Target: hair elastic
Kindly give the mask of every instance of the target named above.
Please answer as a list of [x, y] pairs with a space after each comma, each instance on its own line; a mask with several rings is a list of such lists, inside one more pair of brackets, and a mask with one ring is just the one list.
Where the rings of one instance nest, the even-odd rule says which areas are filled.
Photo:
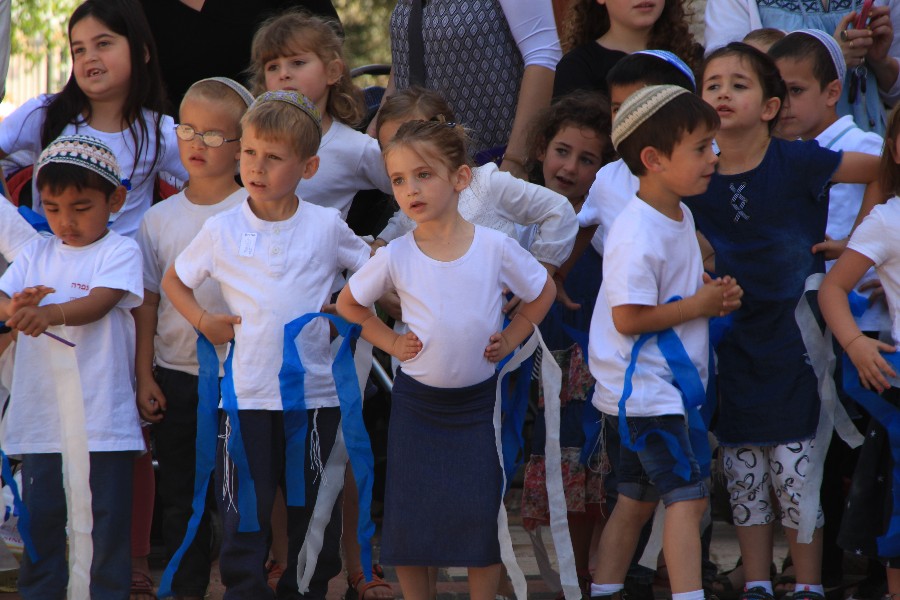
[[322, 134], [321, 115], [317, 107], [309, 98], [304, 95], [294, 91], [267, 91], [256, 98], [253, 106], [267, 102], [279, 101], [289, 104], [299, 109], [307, 115], [315, 124], [320, 135]]
[[694, 73], [688, 65], [679, 57], [670, 51], [655, 49], [648, 49], [634, 52], [633, 54], [639, 54], [651, 56], [658, 58], [666, 62], [675, 67], [685, 75], [689, 80], [696, 91], [696, 81]]
[[675, 98], [683, 94], [690, 94], [690, 91], [680, 86], [672, 85], [656, 85], [645, 87], [631, 94], [623, 103], [619, 109], [613, 123], [611, 138], [614, 148], [618, 149], [619, 144], [630, 135], [648, 119], [660, 109]]
[[94, 172], [117, 187], [123, 184], [120, 175], [120, 170], [112, 150], [99, 140], [93, 137], [84, 135], [66, 135], [58, 138], [49, 144], [40, 155], [36, 166], [35, 177], [45, 165], [53, 163], [75, 165]]
[[228, 87], [238, 94], [242, 100], [246, 103], [247, 107], [251, 106], [254, 102], [254, 98], [251, 92], [245, 87], [236, 81], [230, 78], [217, 76], [203, 79], [196, 82], [191, 86], [201, 83], [211, 81], [220, 83]]
[[843, 83], [846, 77], [847, 69], [840, 46], [833, 36], [823, 31], [815, 29], [798, 29], [787, 35], [798, 34], [805, 34], [815, 38], [824, 45], [830, 56], [835, 67], [837, 75], [837, 79]]

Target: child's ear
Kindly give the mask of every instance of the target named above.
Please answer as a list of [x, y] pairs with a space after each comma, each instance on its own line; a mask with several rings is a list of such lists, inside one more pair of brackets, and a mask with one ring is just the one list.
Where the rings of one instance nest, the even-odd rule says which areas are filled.
[[640, 153], [640, 159], [645, 168], [650, 172], [661, 172], [665, 169], [662, 163], [662, 155], [656, 147], [646, 146]]
[[319, 168], [320, 160], [318, 154], [308, 158], [305, 163], [303, 169], [302, 179], [310, 179], [315, 175]]
[[331, 86], [338, 83], [343, 75], [343, 61], [338, 58], [331, 60], [327, 65], [326, 72], [328, 85]]
[[826, 99], [826, 103], [829, 108], [835, 107], [841, 97], [843, 84], [839, 79], [835, 79], [825, 87]]
[[457, 193], [468, 187], [471, 182], [473, 175], [471, 168], [467, 165], [462, 165], [457, 170], [451, 179], [454, 189]]
[[126, 188], [120, 184], [109, 196], [109, 206], [112, 213], [118, 212], [123, 206], [126, 198], [127, 192]]
[[542, 163], [545, 161], [546, 155], [546, 149], [542, 149], [537, 153], [536, 157], [537, 161]]
[[767, 122], [775, 119], [778, 114], [781, 107], [781, 99], [774, 97], [764, 101], [762, 116], [761, 115], [762, 120]]

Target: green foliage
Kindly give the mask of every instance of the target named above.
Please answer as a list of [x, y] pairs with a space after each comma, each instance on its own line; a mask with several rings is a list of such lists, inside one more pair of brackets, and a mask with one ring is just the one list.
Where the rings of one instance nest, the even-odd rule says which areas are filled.
[[66, 45], [66, 27], [69, 17], [80, 0], [12, 0], [12, 25], [11, 42], [13, 55], [22, 54], [35, 63], [48, 54], [58, 54]]
[[396, 4], [396, 0], [332, 0], [340, 16], [345, 32], [345, 48], [348, 61], [351, 67], [377, 63], [390, 64], [390, 47], [389, 24], [391, 12]]

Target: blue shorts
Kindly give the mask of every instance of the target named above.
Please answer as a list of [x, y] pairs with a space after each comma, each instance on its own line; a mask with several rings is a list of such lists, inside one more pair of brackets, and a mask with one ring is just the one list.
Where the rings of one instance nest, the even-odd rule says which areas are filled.
[[[688, 482], [674, 473], [676, 462], [660, 435], [651, 435], [647, 438], [645, 448], [639, 452], [635, 452], [622, 445], [618, 449], [618, 459], [616, 463], [617, 488], [619, 494], [638, 501], [655, 503], [661, 499], [666, 506], [676, 502], [706, 498], [710, 493], [700, 474], [700, 470], [691, 447], [686, 420], [680, 415], [663, 415], [648, 417], [626, 417], [629, 438], [632, 442], [649, 430], [661, 430], [673, 434], [691, 464], [691, 475]], [[606, 426], [618, 429], [618, 416], [605, 414]], [[620, 431], [620, 437], [627, 432]]]

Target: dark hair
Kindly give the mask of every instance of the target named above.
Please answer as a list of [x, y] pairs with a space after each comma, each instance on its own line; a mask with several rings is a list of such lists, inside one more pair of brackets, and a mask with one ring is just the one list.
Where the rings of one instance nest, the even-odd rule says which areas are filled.
[[606, 78], [608, 87], [623, 86], [641, 83], [648, 85], [676, 85], [696, 93], [696, 87], [684, 72], [668, 62], [658, 57], [646, 54], [633, 53], [619, 60], [609, 71]]
[[[763, 100], [766, 101], [772, 98], [777, 98], [783, 106], [787, 91], [786, 86], [772, 58], [754, 47], [742, 42], [732, 42], [727, 45], [712, 52], [706, 59], [703, 66], [703, 79], [705, 82], [705, 73], [708, 66], [712, 61], [722, 58], [733, 56], [747, 62], [759, 81], [763, 92]], [[769, 132], [773, 130], [779, 119], [777, 114], [768, 124]]]
[[[75, 9], [68, 22], [68, 34], [70, 41], [73, 27], [86, 17], [93, 17], [115, 33], [126, 38], [130, 49], [131, 74], [128, 93], [122, 108], [122, 117], [128, 128], [135, 146], [135, 162], [131, 177], [146, 149], [151, 125], [144, 120], [143, 109], [153, 110], [152, 125], [155, 136], [152, 165], [156, 166], [160, 159], [162, 139], [160, 127], [161, 118], [167, 107], [167, 99], [161, 75], [155, 42], [141, 6], [136, 0], [87, 0]], [[59, 136], [69, 124], [89, 124], [92, 114], [92, 107], [89, 99], [78, 86], [73, 69], [67, 82], [60, 92], [52, 96], [46, 106], [46, 114], [41, 133], [41, 143], [44, 148]]]
[[[469, 164], [469, 157], [467, 151], [467, 136], [464, 127], [458, 124], [440, 120], [415, 120], [404, 123], [398, 130], [393, 140], [389, 141], [383, 150], [383, 156], [387, 157], [389, 153], [398, 147], [410, 147], [424, 158], [429, 156], [438, 160], [450, 171], [454, 171], [464, 165]], [[430, 147], [423, 149], [426, 145]]]
[[618, 153], [634, 175], [641, 176], [647, 172], [639, 154], [647, 147], [653, 147], [665, 156], [670, 157], [675, 147], [686, 135], [694, 132], [700, 126], [712, 131], [718, 130], [720, 123], [719, 115], [710, 105], [694, 94], [682, 93], [671, 100], [644, 122], [632, 133], [618, 144]]
[[888, 117], [884, 140], [884, 151], [882, 152], [879, 175], [879, 184], [884, 194], [900, 195], [900, 159], [896, 154], [896, 145], [900, 132], [900, 103], [894, 107]]
[[745, 43], [752, 45], [754, 43], [770, 47], [785, 37], [786, 33], [780, 29], [774, 28], [760, 28], [751, 31], [745, 35], [742, 41]]
[[65, 190], [73, 187], [79, 191], [90, 189], [100, 191], [107, 199], [118, 187], [96, 172], [84, 167], [72, 164], [51, 162], [41, 167], [37, 173], [36, 182], [38, 190], [42, 192], [46, 189], [55, 194], [60, 194]]
[[380, 108], [376, 117], [376, 139], [384, 123], [397, 120], [407, 121], [415, 117], [425, 120], [436, 119], [442, 115], [446, 122], [456, 122], [455, 115], [446, 100], [439, 92], [417, 86], [413, 86], [392, 94], [387, 98]]
[[[664, 6], [661, 14], [651, 29], [647, 47], [652, 48], [669, 50], [684, 60], [695, 71], [702, 61], [703, 49], [695, 40], [689, 29], [684, 7], [684, 0], [664, 0]], [[565, 21], [568, 25], [561, 37], [564, 52], [568, 52], [578, 46], [595, 40], [607, 32], [610, 27], [609, 15], [606, 6], [594, 0], [573, 0]]]
[[768, 54], [775, 61], [785, 58], [797, 60], [810, 59], [812, 63], [812, 71], [815, 78], [820, 83], [820, 89], [824, 89], [829, 84], [838, 78], [837, 69], [829, 51], [821, 41], [810, 35], [800, 32], [792, 32], [771, 47]]
[[610, 138], [611, 124], [611, 115], [609, 103], [604, 96], [596, 92], [579, 91], [564, 96], [548, 108], [542, 111], [534, 120], [529, 137], [529, 163], [534, 164], [539, 163], [537, 156], [545, 151], [553, 138], [566, 126], [572, 126], [593, 131], [602, 142], [601, 164], [605, 164], [614, 158], [615, 152]]
[[341, 64], [341, 75], [339, 80], [330, 87], [325, 112], [337, 120], [351, 126], [359, 124], [365, 115], [365, 104], [362, 91], [353, 83], [349, 68], [344, 56], [340, 25], [336, 20], [319, 17], [302, 10], [289, 10], [264, 21], [254, 35], [251, 48], [251, 60], [249, 70], [251, 91], [257, 95], [266, 91], [264, 66], [271, 60], [305, 51], [313, 53], [326, 65], [337, 59]]

